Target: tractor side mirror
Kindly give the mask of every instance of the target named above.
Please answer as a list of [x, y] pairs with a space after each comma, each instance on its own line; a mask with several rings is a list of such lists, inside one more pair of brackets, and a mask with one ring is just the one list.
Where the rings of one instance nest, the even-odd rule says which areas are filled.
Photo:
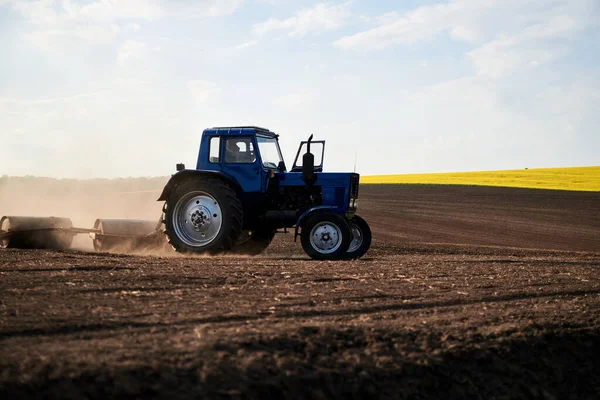
[[303, 155], [302, 162], [303, 163], [302, 168], [302, 179], [307, 186], [311, 186], [315, 183], [314, 162], [314, 155], [310, 151], [310, 146], [313, 136], [312, 134], [307, 141], [307, 152]]

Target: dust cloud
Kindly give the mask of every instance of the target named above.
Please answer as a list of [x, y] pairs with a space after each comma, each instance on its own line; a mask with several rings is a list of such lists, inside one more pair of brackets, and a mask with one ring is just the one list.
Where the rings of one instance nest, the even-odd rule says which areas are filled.
[[[93, 228], [96, 218], [141, 219], [158, 221], [161, 215], [162, 202], [156, 201], [169, 177], [77, 180], [73, 179], [59, 179], [35, 177], [12, 177], [2, 176], [0, 180], [0, 215], [55, 217], [71, 218], [74, 227], [83, 228]], [[73, 242], [73, 249], [92, 250], [92, 240], [86, 235], [77, 235]]]

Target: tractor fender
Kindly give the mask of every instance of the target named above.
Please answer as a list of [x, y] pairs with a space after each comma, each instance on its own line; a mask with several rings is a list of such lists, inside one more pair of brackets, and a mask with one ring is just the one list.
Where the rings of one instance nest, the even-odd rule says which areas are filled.
[[320, 206], [316, 206], [309, 209], [302, 213], [298, 219], [295, 226], [294, 239], [296, 242], [299, 235], [298, 231], [301, 226], [303, 221], [309, 216], [316, 212], [318, 212], [324, 210], [331, 210], [337, 208], [337, 206], [327, 205], [322, 205]]
[[221, 171], [203, 170], [182, 170], [172, 175], [172, 176], [165, 186], [160, 196], [156, 201], [166, 201], [173, 190], [182, 182], [192, 178], [204, 177], [217, 178], [221, 179], [231, 185], [238, 195], [242, 194], [242, 189], [238, 182], [231, 176]]

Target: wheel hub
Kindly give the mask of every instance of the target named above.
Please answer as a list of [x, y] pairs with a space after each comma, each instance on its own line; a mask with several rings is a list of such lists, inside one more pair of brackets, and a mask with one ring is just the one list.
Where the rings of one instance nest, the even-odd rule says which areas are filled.
[[205, 206], [200, 206], [191, 213], [190, 219], [193, 229], [198, 232], [204, 231], [208, 229], [212, 221], [212, 217], [210, 211]]
[[330, 223], [324, 222], [315, 226], [312, 231], [310, 240], [314, 248], [318, 251], [324, 253], [328, 253], [336, 250], [341, 245], [341, 238], [339, 230], [336, 226]]
[[199, 247], [205, 246], [213, 241], [218, 235], [221, 230], [223, 222], [223, 217], [221, 208], [216, 199], [209, 194], [201, 191], [196, 191], [183, 196], [176, 204], [173, 213], [173, 227], [176, 235], [186, 244], [190, 246]]

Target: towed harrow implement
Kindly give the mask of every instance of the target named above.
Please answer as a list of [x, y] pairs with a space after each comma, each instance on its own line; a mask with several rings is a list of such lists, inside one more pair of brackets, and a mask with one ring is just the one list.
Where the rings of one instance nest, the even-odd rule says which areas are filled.
[[160, 228], [161, 224], [153, 221], [147, 220], [97, 219], [91, 229], [73, 227], [72, 219], [57, 217], [39, 217], [3, 216], [0, 220], [0, 248], [29, 248], [52, 249], [66, 249], [71, 247], [74, 237], [79, 234], [88, 234], [93, 242], [93, 246], [96, 251], [122, 250], [130, 250], [138, 248], [159, 246], [164, 240]]

